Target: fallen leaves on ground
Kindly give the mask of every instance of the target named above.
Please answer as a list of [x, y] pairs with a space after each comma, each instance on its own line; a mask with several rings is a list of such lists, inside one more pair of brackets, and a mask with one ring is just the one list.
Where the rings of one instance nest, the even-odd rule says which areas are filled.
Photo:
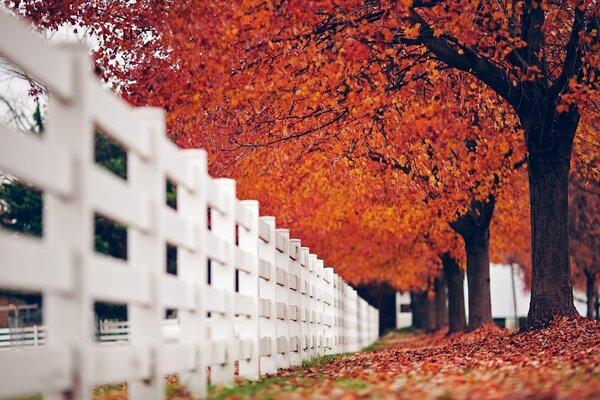
[[[208, 399], [306, 399], [310, 398], [361, 399], [390, 399], [394, 398], [423, 399], [600, 399], [600, 323], [579, 318], [555, 320], [549, 328], [521, 333], [510, 332], [493, 325], [485, 326], [473, 332], [447, 335], [442, 330], [433, 334], [398, 332], [388, 333], [367, 351], [337, 356], [328, 356], [308, 362], [302, 367], [284, 370], [276, 375], [263, 378], [258, 382], [241, 381], [233, 388], [211, 388]], [[170, 400], [188, 400], [193, 397], [177, 382], [176, 375], [168, 378], [167, 395]], [[114, 400], [126, 398], [125, 390], [96, 391], [96, 400]]]
[[[263, 382], [260, 390], [224, 389], [213, 391], [211, 398], [270, 398], [275, 399], [332, 398], [349, 399], [372, 398], [380, 399], [397, 398], [409, 398], [530, 399], [534, 398], [581, 399], [600, 398], [600, 323], [579, 318], [571, 319], [556, 319], [549, 328], [516, 334], [492, 325], [485, 326], [473, 332], [446, 336], [441, 331], [430, 335], [421, 333], [411, 334], [391, 333], [383, 337], [379, 344], [385, 348], [340, 357], [305, 368], [285, 370]], [[273, 385], [266, 385], [269, 379], [273, 379]]]

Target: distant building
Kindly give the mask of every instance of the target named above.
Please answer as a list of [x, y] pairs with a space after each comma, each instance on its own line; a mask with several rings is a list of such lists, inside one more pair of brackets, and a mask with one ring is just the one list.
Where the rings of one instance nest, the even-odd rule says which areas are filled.
[[[491, 297], [492, 307], [492, 316], [497, 324], [503, 327], [514, 328], [519, 325], [518, 320], [522, 321], [526, 318], [529, 307], [530, 297], [530, 293], [526, 291], [522, 273], [518, 268], [514, 268], [514, 291], [513, 288], [513, 280], [511, 266], [492, 264], [490, 270]], [[408, 293], [397, 293], [396, 299], [397, 305], [397, 327], [399, 328], [411, 326], [412, 320], [412, 315], [410, 311], [410, 297]], [[578, 311], [582, 316], [586, 315], [587, 308], [585, 302], [576, 300], [575, 305]], [[468, 318], [468, 292], [467, 279], [465, 279], [464, 285], [466, 313]], [[585, 295], [576, 291], [575, 296], [576, 299], [584, 299]], [[516, 301], [516, 316], [515, 313], [515, 299]]]

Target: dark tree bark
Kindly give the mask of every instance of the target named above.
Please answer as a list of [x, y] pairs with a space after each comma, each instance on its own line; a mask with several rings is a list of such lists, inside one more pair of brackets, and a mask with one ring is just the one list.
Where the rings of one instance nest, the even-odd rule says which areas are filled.
[[595, 287], [596, 275], [592, 272], [585, 268], [586, 284], [586, 291], [587, 311], [586, 318], [590, 320], [594, 320], [594, 310], [597, 299], [597, 293]]
[[466, 321], [464, 295], [463, 283], [464, 279], [464, 272], [460, 270], [457, 261], [448, 254], [442, 255], [443, 268], [448, 290], [448, 322], [449, 328], [448, 333], [453, 333], [463, 331], [466, 326]]
[[437, 322], [436, 319], [436, 309], [435, 298], [430, 297], [426, 291], [425, 295], [426, 313], [426, 319], [425, 330], [428, 332], [432, 332], [436, 331]]
[[[554, 79], [549, 79], [549, 66], [544, 52], [545, 38], [544, 34], [545, 12], [541, 7], [534, 6], [534, 2], [526, 0], [524, 6], [521, 23], [515, 32], [524, 42], [523, 46], [507, 55], [506, 59], [512, 66], [506, 67], [497, 65], [475, 49], [456, 46], [457, 40], [450, 36], [435, 35], [433, 29], [419, 12], [419, 5], [413, 8], [411, 15], [415, 22], [420, 24], [418, 39], [405, 39], [405, 44], [422, 44], [433, 54], [450, 67], [470, 73], [492, 89], [514, 108], [524, 131], [528, 157], [532, 234], [532, 286], [530, 306], [525, 329], [539, 328], [547, 325], [554, 316], [569, 316], [575, 314], [569, 261], [567, 204], [569, 167], [573, 141], [580, 117], [577, 104], [570, 104], [567, 110], [557, 110], [557, 106], [561, 103], [560, 96], [570, 91], [569, 84], [574, 78], [581, 83], [587, 78], [583, 71], [584, 54], [600, 41], [597, 35], [592, 43], [582, 41], [581, 36], [585, 29], [588, 33], [599, 28], [597, 17], [576, 7], [569, 39], [564, 47], [565, 56], [560, 74]], [[516, 72], [524, 73], [534, 66], [543, 72], [539, 78], [516, 82], [510, 76]]]
[[397, 291], [393, 287], [386, 283], [378, 282], [374, 282], [368, 284], [360, 285], [356, 287], [358, 294], [368, 302], [379, 310], [379, 334], [381, 335], [386, 331], [390, 329], [395, 329], [397, 325], [396, 294]]
[[595, 310], [596, 320], [600, 321], [600, 293], [597, 292], [596, 295], [595, 306]]
[[422, 292], [414, 292], [410, 291], [411, 303], [412, 325], [415, 330], [425, 330], [427, 325], [427, 299], [426, 293]]
[[435, 300], [434, 298], [435, 303], [436, 323], [435, 329], [438, 330], [443, 328], [447, 326], [448, 324], [447, 291], [445, 279], [443, 274], [439, 274], [441, 275], [434, 280]]
[[491, 195], [487, 202], [477, 201], [472, 201], [470, 210], [464, 215], [449, 225], [464, 239], [467, 258], [467, 264], [469, 319], [466, 330], [471, 331], [485, 324], [492, 323], [490, 280], [489, 245], [489, 227], [493, 214], [495, 203], [495, 198]]
[[[576, 314], [574, 303], [569, 259], [568, 232], [568, 192], [569, 164], [573, 138], [576, 124], [565, 122], [564, 130], [572, 129], [572, 135], [558, 134], [552, 141], [544, 140], [545, 136], [535, 130], [530, 131], [529, 141], [535, 142], [529, 145], [529, 177], [531, 212], [532, 236], [532, 285], [530, 305], [525, 329], [536, 328], [547, 325], [554, 316], [570, 316]], [[545, 149], [536, 142], [546, 143]]]

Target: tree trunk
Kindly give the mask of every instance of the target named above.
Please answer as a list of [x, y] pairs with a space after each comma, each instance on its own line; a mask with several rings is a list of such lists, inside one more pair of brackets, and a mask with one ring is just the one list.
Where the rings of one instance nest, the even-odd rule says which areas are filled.
[[372, 282], [367, 284], [358, 285], [356, 289], [359, 295], [368, 302], [379, 310], [379, 334], [381, 335], [391, 329], [395, 329], [397, 326], [396, 294], [397, 290], [387, 283], [381, 282]]
[[464, 272], [461, 271], [456, 260], [446, 253], [442, 257], [443, 266], [448, 292], [448, 320], [449, 328], [448, 333], [453, 333], [461, 331], [465, 329], [466, 325], [464, 294], [463, 286], [464, 276]]
[[466, 244], [467, 260], [467, 265], [469, 317], [468, 322], [467, 331], [471, 331], [476, 329], [485, 324], [492, 323], [490, 279], [489, 248], [489, 230], [487, 229], [482, 236]]
[[421, 292], [410, 292], [411, 302], [412, 326], [415, 330], [424, 330], [426, 326], [426, 301], [425, 303], [426, 296]]
[[594, 320], [594, 310], [596, 299], [597, 294], [595, 288], [595, 279], [596, 277], [594, 273], [587, 270], [585, 270], [586, 282], [586, 291], [587, 309], [587, 313], [586, 318], [590, 320]]
[[464, 239], [467, 258], [467, 263], [469, 319], [466, 331], [472, 331], [485, 324], [492, 323], [490, 280], [489, 247], [489, 226], [492, 218], [495, 205], [495, 198], [491, 195], [486, 202], [472, 201], [468, 212], [449, 225]]
[[424, 330], [428, 332], [432, 332], [436, 330], [436, 311], [434, 299], [430, 299], [427, 291], [425, 291], [416, 293], [411, 291], [411, 305], [413, 320], [413, 329]]
[[430, 298], [427, 292], [425, 292], [426, 316], [426, 323], [425, 330], [428, 332], [434, 332], [436, 329], [436, 315], [435, 298]]
[[596, 320], [600, 321], [600, 293], [596, 292], [595, 304], [595, 308]]
[[390, 329], [397, 329], [397, 320], [396, 299], [396, 293], [395, 291], [392, 293], [387, 293], [383, 294], [379, 299], [378, 306], [380, 313], [379, 323], [380, 325], [379, 330], [379, 334], [382, 335], [386, 331]]
[[440, 274], [440, 276], [434, 280], [435, 300], [436, 322], [436, 330], [442, 329], [448, 325], [447, 291], [445, 279], [443, 274]]
[[[569, 258], [568, 235], [568, 186], [570, 150], [565, 155], [566, 150], [559, 151], [560, 145], [556, 144], [546, 152], [530, 150], [529, 159], [529, 176], [532, 234], [532, 284], [530, 305], [525, 330], [549, 325], [554, 316], [570, 316], [576, 314], [574, 303]], [[568, 145], [563, 143], [562, 147]]]

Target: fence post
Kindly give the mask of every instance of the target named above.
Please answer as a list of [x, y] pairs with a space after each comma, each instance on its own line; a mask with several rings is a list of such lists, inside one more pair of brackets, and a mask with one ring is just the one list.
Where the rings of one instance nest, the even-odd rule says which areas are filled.
[[[92, 388], [92, 350], [91, 346], [93, 321], [93, 300], [89, 291], [89, 258], [93, 251], [94, 227], [94, 213], [88, 197], [88, 185], [89, 169], [94, 165], [94, 126], [89, 114], [89, 98], [86, 94], [91, 80], [88, 70], [89, 54], [84, 47], [66, 49], [64, 56], [70, 58], [75, 65], [72, 79], [75, 96], [66, 103], [51, 91], [49, 95], [48, 107], [50, 112], [44, 136], [46, 141], [60, 144], [71, 158], [74, 183], [74, 192], [66, 198], [51, 194], [45, 197], [44, 224], [44, 239], [51, 248], [67, 248], [74, 265], [71, 288], [68, 292], [60, 293], [42, 291], [44, 296], [43, 317], [46, 327], [46, 346], [50, 349], [69, 349], [72, 363], [70, 375], [61, 378], [73, 382], [69, 394], [74, 400], [81, 400], [89, 398]], [[53, 393], [45, 393], [45, 398], [59, 394]]]
[[166, 265], [166, 252], [161, 213], [162, 208], [166, 201], [165, 183], [166, 176], [161, 166], [161, 147], [165, 128], [164, 111], [156, 108], [139, 108], [134, 110], [141, 124], [141, 128], [148, 133], [151, 144], [151, 155], [145, 159], [133, 152], [128, 152], [127, 175], [132, 189], [146, 195], [151, 208], [151, 227], [146, 233], [136, 229], [128, 229], [128, 255], [131, 268], [136, 269], [146, 276], [149, 282], [150, 292], [149, 303], [128, 305], [129, 339], [131, 346], [149, 354], [150, 374], [146, 380], [131, 383], [128, 388], [130, 398], [135, 399], [144, 399], [162, 395], [164, 386], [164, 378], [160, 373], [160, 345], [162, 340], [161, 325], [165, 310], [161, 307], [162, 297], [160, 278]]
[[289, 319], [289, 299], [290, 299], [288, 278], [289, 270], [289, 229], [277, 229], [276, 234], [276, 280], [277, 286], [276, 290], [277, 346], [277, 369], [288, 368], [290, 364], [289, 347], [290, 332]]
[[334, 325], [334, 281], [333, 268], [324, 268], [323, 273], [323, 322], [324, 340], [323, 353], [329, 355], [334, 353], [335, 328]]
[[277, 372], [277, 344], [276, 321], [276, 276], [275, 267], [276, 263], [275, 234], [275, 217], [260, 217], [260, 242], [259, 240], [260, 274], [261, 278], [259, 284], [260, 308], [259, 330], [260, 340], [259, 345], [260, 363], [260, 374], [273, 374]]
[[259, 202], [254, 200], [246, 200], [241, 202], [242, 208], [248, 216], [246, 223], [248, 227], [238, 226], [238, 246], [243, 252], [245, 264], [243, 270], [238, 271], [238, 279], [239, 293], [238, 302], [243, 303], [245, 309], [248, 308], [247, 312], [236, 317], [239, 330], [240, 347], [239, 368], [239, 373], [241, 377], [254, 380], [259, 378], [259, 261]]
[[341, 337], [340, 333], [341, 321], [341, 315], [340, 308], [341, 304], [340, 287], [340, 283], [341, 279], [337, 273], [333, 273], [333, 340], [333, 353], [338, 355], [341, 351], [340, 346], [340, 341]]
[[300, 311], [301, 333], [301, 356], [302, 360], [308, 360], [310, 357], [310, 289], [309, 254], [309, 248], [305, 247], [301, 247], [300, 252], [300, 296]]
[[[225, 243], [225, 263], [213, 263], [211, 269], [211, 286], [225, 293], [226, 303], [223, 313], [211, 313], [211, 339], [213, 343], [213, 353], [218, 353], [211, 363], [211, 382], [228, 386], [234, 384], [234, 343], [235, 339], [234, 324], [235, 269], [235, 217], [236, 183], [231, 179], [215, 179], [215, 184], [220, 193], [220, 198], [225, 203], [221, 204], [223, 211], [214, 208], [211, 216], [212, 230], [215, 236]], [[224, 349], [225, 359], [220, 360]]]
[[309, 254], [309, 308], [310, 326], [309, 324], [310, 350], [310, 358], [316, 357], [318, 355], [317, 340], [317, 299], [316, 295], [317, 285], [317, 278], [316, 274], [317, 262], [317, 256], [314, 254]]
[[207, 156], [204, 150], [185, 150], [184, 154], [187, 159], [188, 173], [192, 178], [193, 191], [184, 190], [178, 193], [178, 207], [181, 213], [193, 226], [194, 235], [193, 252], [182, 249], [178, 252], [178, 271], [181, 279], [193, 283], [195, 295], [195, 310], [180, 312], [179, 316], [182, 343], [190, 343], [194, 349], [194, 368], [191, 372], [180, 373], [180, 382], [195, 396], [201, 397], [206, 395], [207, 377], [206, 353], [210, 347], [206, 345], [207, 334], [206, 309], [202, 296], [205, 292], [207, 269], [206, 238], [207, 224], [207, 200], [206, 195], [207, 165]]
[[377, 309], [375, 309], [375, 319], [376, 323], [375, 328], [375, 340], [377, 340], [379, 336], [379, 320], [380, 322], [379, 315], [380, 311]]
[[345, 290], [346, 284], [340, 276], [339, 289], [338, 288], [339, 293], [339, 308], [340, 320], [339, 333], [340, 337], [339, 344], [339, 352], [342, 353], [346, 352], [346, 334], [345, 330], [346, 324], [346, 302], [345, 297], [346, 295]]
[[317, 341], [317, 356], [325, 356], [325, 336], [324, 313], [324, 303], [323, 298], [325, 285], [324, 276], [324, 263], [322, 259], [317, 259], [316, 264], [316, 274], [315, 295], [317, 301], [316, 306], [316, 319]]
[[378, 340], [378, 319], [377, 310], [375, 307], [371, 307], [372, 322], [371, 335], [371, 341], [372, 343]]
[[363, 301], [360, 296], [355, 300], [357, 301], [356, 314], [357, 315], [356, 320], [358, 327], [357, 331], [358, 335], [358, 348], [361, 349], [364, 347], [365, 339], [364, 335], [365, 329], [365, 317]]
[[290, 355], [290, 366], [297, 366], [301, 364], [302, 360], [301, 340], [302, 336], [300, 311], [301, 309], [300, 277], [301, 273], [301, 242], [297, 239], [291, 239], [289, 247], [290, 256], [289, 267], [289, 311], [290, 341], [289, 345]]
[[355, 339], [355, 311], [355, 301], [352, 294], [352, 289], [349, 285], [345, 283], [344, 288], [345, 295], [344, 296], [344, 313], [345, 317], [344, 328], [344, 352], [351, 352], [355, 351], [354, 341]]

